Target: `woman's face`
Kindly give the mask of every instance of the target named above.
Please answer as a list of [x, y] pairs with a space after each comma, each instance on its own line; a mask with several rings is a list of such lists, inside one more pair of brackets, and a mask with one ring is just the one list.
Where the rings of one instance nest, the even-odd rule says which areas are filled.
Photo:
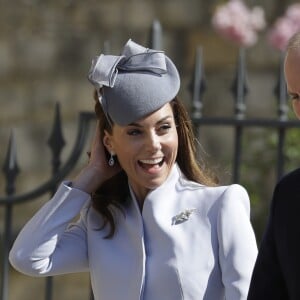
[[149, 191], [161, 185], [167, 178], [176, 159], [178, 146], [178, 137], [173, 112], [169, 102], [160, 109], [144, 118], [125, 126], [120, 126], [115, 124], [111, 135], [105, 131], [104, 143], [109, 151], [113, 151], [117, 155], [119, 163], [127, 174], [131, 186], [138, 200], [143, 201]]
[[287, 85], [287, 89], [290, 96], [292, 100], [293, 109], [297, 117], [300, 119], [300, 51], [298, 50], [290, 50], [287, 55], [285, 62], [285, 76]]

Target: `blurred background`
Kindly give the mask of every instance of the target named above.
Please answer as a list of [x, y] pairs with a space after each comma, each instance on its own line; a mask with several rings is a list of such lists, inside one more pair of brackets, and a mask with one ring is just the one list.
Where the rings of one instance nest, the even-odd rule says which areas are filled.
[[[66, 144], [62, 153], [62, 163], [68, 158], [73, 147], [77, 131], [79, 111], [93, 111], [92, 87], [86, 78], [92, 58], [108, 48], [117, 55], [129, 37], [143, 45], [149, 45], [153, 23], [157, 21], [162, 31], [162, 47], [177, 65], [182, 81], [180, 96], [190, 111], [192, 100], [190, 87], [193, 76], [196, 51], [201, 46], [206, 89], [203, 98], [203, 116], [220, 117], [234, 116], [234, 96], [231, 89], [235, 76], [240, 44], [225, 38], [213, 28], [212, 19], [218, 7], [228, 1], [184, 0], [99, 0], [66, 0], [62, 1], [34, 0], [24, 0], [4, 1], [0, 3], [0, 150], [0, 165], [4, 164], [10, 136], [13, 132], [16, 145], [17, 160], [20, 170], [16, 183], [16, 195], [28, 192], [47, 180], [51, 174], [51, 155], [47, 144], [52, 128], [56, 103], [60, 104], [63, 132]], [[255, 42], [246, 49], [247, 82], [248, 92], [246, 96], [246, 118], [278, 118], [277, 98], [274, 92], [277, 82], [282, 52], [269, 42], [267, 34], [278, 18], [284, 14], [287, 8], [298, 2], [283, 0], [243, 1], [249, 8], [259, 6], [264, 10], [265, 26], [258, 34]], [[254, 129], [249, 130], [243, 145], [247, 151], [243, 152], [240, 180], [250, 194], [252, 210], [252, 220], [259, 244], [265, 224], [273, 189], [276, 182], [276, 134], [270, 129]], [[229, 128], [214, 126], [200, 130], [201, 154], [217, 174], [224, 185], [232, 182], [232, 171], [233, 135]], [[89, 291], [88, 276], [77, 274], [54, 278], [54, 299], [88, 299]], [[9, 285], [9, 300], [43, 299], [44, 280], [29, 278], [11, 270]], [[285, 173], [299, 166], [300, 158], [297, 144], [300, 137], [297, 130], [292, 129], [287, 136], [285, 150]], [[39, 206], [50, 197], [46, 195], [25, 204], [16, 205], [13, 210], [15, 234]], [[89, 148], [89, 140], [82, 156], [68, 177], [73, 177], [87, 160], [85, 153]], [[0, 176], [0, 195], [4, 197], [6, 184], [3, 172]], [[5, 210], [0, 205], [0, 231], [3, 236]], [[295, 119], [289, 106], [288, 118]]]

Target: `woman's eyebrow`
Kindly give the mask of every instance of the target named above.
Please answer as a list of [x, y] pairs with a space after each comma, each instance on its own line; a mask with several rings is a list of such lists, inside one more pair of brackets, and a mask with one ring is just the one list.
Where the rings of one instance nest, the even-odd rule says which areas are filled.
[[134, 123], [130, 123], [126, 126], [133, 126], [138, 127], [142, 127], [142, 125], [138, 123], [132, 122]]
[[[172, 118], [173, 117], [169, 115], [167, 116], [166, 116], [156, 122], [156, 124], [159, 124], [166, 121], [167, 120]], [[139, 123], [133, 122], [127, 125], [128, 126], [143, 127], [140, 123]]]
[[167, 121], [167, 120], [172, 118], [173, 117], [169, 115], [165, 117], [158, 121], [157, 124]]

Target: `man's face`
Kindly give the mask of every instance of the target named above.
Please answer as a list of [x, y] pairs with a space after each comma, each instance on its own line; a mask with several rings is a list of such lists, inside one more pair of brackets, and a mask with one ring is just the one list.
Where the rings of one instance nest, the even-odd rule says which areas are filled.
[[294, 111], [299, 120], [300, 118], [300, 49], [292, 49], [288, 51], [285, 61], [285, 64], [284, 69], [287, 87], [288, 92], [291, 98]]

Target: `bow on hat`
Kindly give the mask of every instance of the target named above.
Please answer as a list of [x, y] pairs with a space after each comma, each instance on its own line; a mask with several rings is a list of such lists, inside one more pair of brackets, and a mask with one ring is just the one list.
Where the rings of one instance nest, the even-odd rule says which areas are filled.
[[107, 55], [102, 54], [94, 59], [88, 75], [89, 81], [98, 88], [103, 87], [101, 86], [113, 87], [118, 74], [118, 70], [129, 72], [141, 71], [153, 73], [159, 75], [167, 73], [165, 56], [163, 51], [158, 51], [146, 48], [137, 44], [131, 40], [129, 40], [124, 47], [121, 56]]

